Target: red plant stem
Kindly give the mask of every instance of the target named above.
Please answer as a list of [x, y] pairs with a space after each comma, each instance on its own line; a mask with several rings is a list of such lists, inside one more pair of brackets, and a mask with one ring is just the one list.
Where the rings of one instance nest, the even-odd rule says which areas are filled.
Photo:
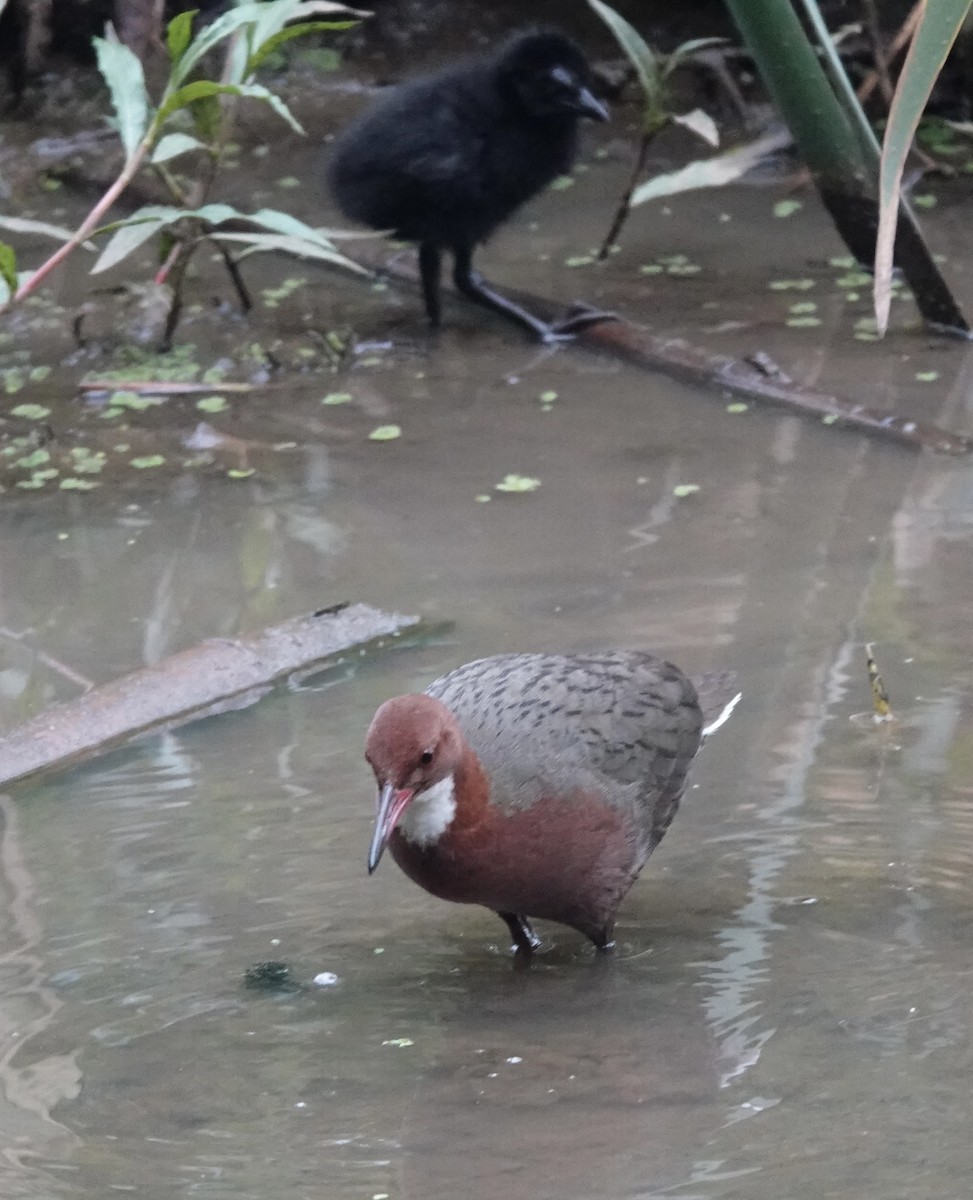
[[101, 223], [104, 216], [132, 180], [151, 144], [151, 137], [147, 136], [124, 165], [122, 172], [91, 211], [69, 240], [62, 244], [20, 287], [9, 301], [10, 305], [21, 301], [35, 290], [42, 281], [81, 244], [86, 241], [89, 236]]

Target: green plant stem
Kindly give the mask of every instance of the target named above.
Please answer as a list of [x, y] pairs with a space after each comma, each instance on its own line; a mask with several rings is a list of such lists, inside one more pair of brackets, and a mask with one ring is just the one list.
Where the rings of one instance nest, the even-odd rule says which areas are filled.
[[811, 171], [819, 181], [829, 181], [847, 191], [850, 185], [868, 195], [877, 196], [877, 188], [859, 140], [843, 107], [836, 97], [821, 67], [790, 0], [726, 0], [727, 6], [744, 37], [773, 100], [785, 117]]
[[[219, 126], [208, 148], [209, 152], [204, 168], [189, 190], [184, 207], [199, 208], [204, 204], [219, 171], [235, 120], [238, 103], [238, 97], [223, 95], [216, 98], [220, 108]], [[182, 288], [191, 256], [198, 244], [198, 239], [206, 235], [202, 223], [196, 222], [194, 239], [180, 238], [156, 276], [155, 282], [159, 284], [170, 283], [173, 289], [173, 299], [163, 338], [164, 347], [170, 346], [182, 309]], [[237, 265], [223, 245], [217, 244], [237, 294], [242, 311], [248, 312], [253, 305]], [[226, 84], [241, 81], [233, 79], [233, 64], [235, 54], [244, 32], [238, 28], [228, 41], [219, 82]]]
[[822, 63], [838, 102], [843, 108], [849, 123], [861, 147], [863, 159], [871, 171], [875, 169], [880, 161], [881, 151], [879, 143], [854, 90], [820, 10], [815, 0], [802, 0], [808, 21], [817, 39]]
[[632, 196], [642, 176], [647, 158], [649, 148], [656, 135], [658, 129], [654, 132], [643, 132], [640, 141], [632, 171], [627, 185], [620, 199], [608, 231], [596, 256], [598, 261], [602, 261], [608, 256], [610, 249], [617, 241], [623, 226], [630, 213]]

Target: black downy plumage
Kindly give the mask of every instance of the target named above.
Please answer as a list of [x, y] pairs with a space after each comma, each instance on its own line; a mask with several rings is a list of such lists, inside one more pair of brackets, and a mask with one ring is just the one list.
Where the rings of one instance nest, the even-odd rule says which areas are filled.
[[573, 165], [577, 150], [577, 125], [582, 116], [605, 121], [609, 113], [590, 89], [590, 69], [581, 51], [571, 40], [554, 30], [520, 33], [489, 57], [467, 60], [393, 88], [340, 135], [328, 169], [328, 182], [342, 212], [349, 218], [417, 244], [425, 306], [433, 327], [441, 323], [440, 276], [443, 250], [453, 253], [453, 280], [461, 293], [517, 322], [543, 341], [558, 340], [583, 324], [606, 315], [586, 312], [555, 325], [547, 324], [489, 286], [472, 267], [473, 250], [526, 201]]

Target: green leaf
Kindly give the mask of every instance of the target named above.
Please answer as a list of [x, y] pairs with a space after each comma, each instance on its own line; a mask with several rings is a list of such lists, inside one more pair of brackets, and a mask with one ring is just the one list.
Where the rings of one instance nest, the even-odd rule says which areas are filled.
[[49, 416], [51, 411], [49, 408], [38, 404], [25, 403], [16, 406], [9, 411], [11, 415], [30, 420], [42, 420]]
[[634, 207], [650, 200], [689, 190], [722, 186], [741, 177], [769, 153], [781, 144], [781, 137], [778, 132], [761, 138], [750, 144], [704, 160], [695, 161], [676, 171], [655, 177], [635, 189], [631, 202]]
[[686, 113], [674, 115], [672, 119], [677, 124], [687, 129], [706, 142], [713, 148], [718, 148], [720, 139], [719, 132], [715, 122], [704, 110], [697, 108]]
[[534, 491], [542, 485], [540, 479], [509, 473], [500, 482], [495, 485], [495, 490], [507, 493], [518, 493]]
[[159, 398], [153, 397], [129, 390], [118, 390], [112, 392], [108, 398], [108, 404], [115, 409], [128, 409], [136, 411], [144, 411], [159, 406], [164, 402]]
[[63, 490], [88, 491], [92, 490], [100, 486], [100, 482], [73, 477], [68, 477], [61, 480], [59, 487]]
[[803, 206], [801, 201], [790, 199], [784, 199], [775, 203], [772, 210], [775, 217], [783, 219], [788, 217], [799, 211]]
[[193, 99], [187, 106], [190, 114], [194, 131], [204, 143], [210, 144], [218, 141], [221, 127], [223, 122], [223, 109], [219, 98], [216, 94]]
[[260, 99], [265, 101], [301, 136], [305, 132], [281, 99], [262, 85], [224, 84], [206, 80], [202, 80], [185, 85], [168, 96], [159, 111], [157, 123], [161, 124], [174, 112], [189, 105], [202, 98], [218, 95], [230, 95]]
[[94, 38], [98, 67], [109, 88], [117, 121], [119, 134], [128, 160], [132, 158], [148, 128], [150, 104], [141, 62], [131, 49], [121, 43], [100, 38]]
[[608, 26], [620, 46], [635, 68], [648, 105], [654, 109], [660, 107], [662, 87], [659, 59], [635, 28], [617, 12], [601, 0], [588, 0], [589, 4]]
[[297, 0], [270, 0], [264, 3], [240, 3], [203, 29], [197, 36], [181, 58], [171, 77], [171, 87], [178, 88], [203, 58], [222, 41], [240, 30], [246, 30], [246, 36], [240, 39], [227, 60], [226, 80], [232, 84], [243, 84], [252, 70], [251, 63], [266, 42], [272, 39], [292, 20], [317, 16], [323, 13], [350, 14], [354, 16], [364, 15], [342, 5], [319, 2], [302, 3]]
[[970, 0], [937, 0], [922, 6], [918, 24], [901, 70], [891, 105], [882, 148], [879, 185], [880, 195], [880, 210], [875, 259], [873, 292], [878, 331], [883, 334], [887, 327], [891, 303], [893, 258], [903, 172], [915, 132], [933, 87], [951, 48], [971, 8]]
[[369, 440], [378, 441], [384, 441], [398, 439], [401, 435], [401, 427], [394, 424], [379, 426], [368, 435]]
[[133, 218], [122, 225], [109, 240], [98, 259], [91, 270], [92, 274], [107, 270], [123, 260], [170, 222], [167, 218], [145, 215], [138, 219]]
[[679, 45], [671, 54], [666, 57], [663, 72], [666, 77], [671, 74], [673, 70], [683, 62], [693, 57], [703, 50], [714, 48], [728, 43], [728, 39], [719, 37], [704, 37], [691, 39]]
[[313, 32], [348, 29], [355, 25], [355, 21], [333, 22], [317, 21], [291, 25], [266, 40], [252, 54], [247, 64], [247, 72], [251, 73], [256, 71], [269, 55], [286, 42]]
[[[16, 233], [35, 233], [54, 238], [60, 241], [69, 241], [74, 235], [73, 231], [66, 228], [44, 222], [23, 218], [0, 216], [0, 228], [5, 228]], [[98, 249], [90, 240], [83, 243], [85, 248], [92, 251]]]
[[146, 456], [138, 457], [131, 460], [129, 465], [137, 469], [148, 469], [164, 465], [167, 459], [162, 455], [157, 454]]
[[[273, 0], [269, 3], [251, 4], [247, 6], [254, 14], [250, 36], [251, 48], [247, 71], [249, 75], [254, 69], [254, 57], [267, 44], [273, 42], [291, 21], [316, 17], [326, 13], [342, 13], [346, 15], [352, 11], [341, 5], [313, 0]], [[354, 22], [343, 22], [347, 26]]]
[[167, 46], [170, 59], [174, 67], [178, 65], [188, 46], [192, 35], [192, 28], [193, 20], [199, 10], [188, 10], [177, 15], [167, 26]]
[[228, 408], [228, 402], [224, 396], [218, 395], [200, 398], [196, 403], [196, 407], [203, 412], [212, 413], [216, 413], [224, 411]]
[[30, 469], [40, 466], [50, 461], [50, 451], [39, 447], [30, 454], [15, 461], [12, 466], [16, 468]]
[[225, 233], [216, 230], [211, 236], [221, 241], [235, 241], [245, 244], [248, 248], [237, 257], [241, 259], [252, 253], [272, 251], [288, 253], [300, 257], [332, 262], [362, 274], [368, 274], [368, 270], [343, 255], [334, 247], [324, 248], [317, 241], [312, 242], [302, 239], [273, 234], [247, 233]]
[[198, 139], [185, 133], [177, 132], [166, 135], [159, 140], [151, 156], [150, 161], [155, 164], [170, 160], [178, 156], [193, 150], [207, 149], [206, 145]]
[[4, 242], [0, 242], [0, 277], [7, 286], [10, 292], [14, 292], [17, 287], [16, 254], [13, 248]]
[[678, 498], [683, 498], [700, 491], [700, 485], [691, 483], [689, 484], [682, 484], [675, 486], [672, 490], [673, 495]]
[[247, 24], [252, 24], [255, 19], [255, 4], [242, 4], [233, 8], [202, 29], [182, 55], [172, 71], [170, 85], [174, 90], [178, 88], [202, 59], [223, 40]]

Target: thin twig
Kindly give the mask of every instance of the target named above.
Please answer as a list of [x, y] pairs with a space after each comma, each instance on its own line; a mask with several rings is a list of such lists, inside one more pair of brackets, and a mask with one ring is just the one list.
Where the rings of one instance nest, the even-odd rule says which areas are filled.
[[864, 6], [866, 18], [866, 25], [871, 43], [875, 66], [874, 72], [879, 83], [886, 106], [891, 106], [894, 90], [888, 63], [882, 43], [881, 29], [876, 0], [864, 0]]
[[27, 644], [33, 655], [43, 664], [80, 687], [85, 691], [89, 691], [96, 686], [94, 682], [81, 675], [65, 664], [54, 658], [42, 650], [25, 643], [27, 632], [19, 634], [4, 627], [0, 627], [0, 636], [22, 644]]
[[[907, 45], [911, 40], [919, 23], [926, 0], [916, 0], [915, 4], [890, 44], [886, 56], [886, 63], [890, 64]], [[865, 102], [880, 81], [880, 75], [877, 68], [873, 68], [865, 77], [857, 90], [858, 99]]]
[[609, 229], [596, 256], [599, 261], [603, 261], [608, 255], [612, 246], [616, 243], [622, 228], [631, 210], [631, 199], [644, 170], [650, 144], [654, 139], [655, 133], [643, 132], [633, 168], [627, 185], [621, 197]]

